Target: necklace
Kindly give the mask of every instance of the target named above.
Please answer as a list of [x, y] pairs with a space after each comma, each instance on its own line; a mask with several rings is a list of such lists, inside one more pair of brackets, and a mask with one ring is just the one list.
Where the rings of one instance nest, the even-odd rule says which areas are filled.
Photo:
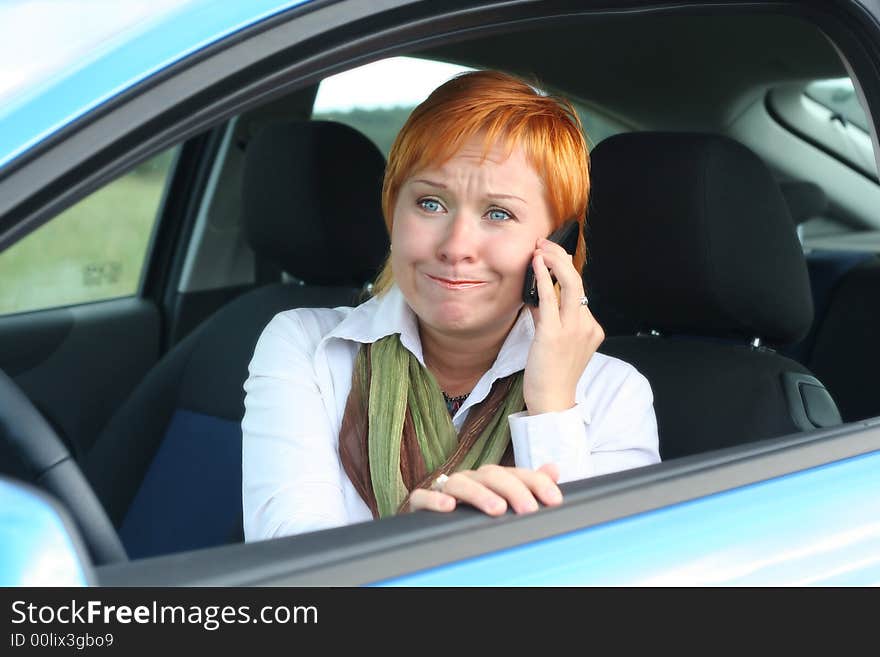
[[447, 408], [451, 415], [454, 415], [468, 397], [470, 393], [466, 393], [462, 395], [451, 397], [444, 391], [441, 391], [445, 400]]

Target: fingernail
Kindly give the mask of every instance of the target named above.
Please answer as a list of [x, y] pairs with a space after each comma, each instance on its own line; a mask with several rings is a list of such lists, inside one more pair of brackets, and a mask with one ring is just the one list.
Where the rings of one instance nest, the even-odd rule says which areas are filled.
[[562, 500], [562, 495], [558, 488], [546, 488], [544, 495], [545, 499], [547, 499], [549, 503], [560, 503]]
[[539, 508], [538, 503], [533, 499], [523, 505], [521, 512], [526, 513], [536, 512]]
[[454, 499], [450, 497], [447, 497], [440, 500], [440, 505], [442, 509], [452, 509], [454, 505]]
[[504, 502], [496, 499], [489, 502], [488, 506], [491, 512], [500, 512], [504, 510], [505, 506]]

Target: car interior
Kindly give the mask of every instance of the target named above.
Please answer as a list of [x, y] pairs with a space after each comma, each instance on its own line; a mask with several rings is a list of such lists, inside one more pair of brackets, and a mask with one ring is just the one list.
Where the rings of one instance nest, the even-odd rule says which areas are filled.
[[[769, 12], [703, 12], [615, 12], [519, 27], [393, 53], [422, 60], [510, 71], [571, 99], [581, 111], [591, 144], [591, 199], [586, 221], [587, 264], [583, 275], [591, 308], [608, 335], [600, 351], [633, 363], [653, 385], [663, 461], [880, 416], [880, 399], [871, 383], [880, 362], [880, 306], [874, 302], [880, 285], [880, 187], [875, 166], [868, 174], [820, 138], [808, 139], [773, 95], [799, 93], [812, 81], [851, 77], [838, 51], [822, 30], [805, 18]], [[70, 506], [97, 564], [110, 563], [243, 542], [241, 510], [241, 423], [247, 366], [262, 329], [276, 313], [293, 307], [354, 305], [366, 298], [389, 247], [379, 201], [386, 156], [364, 128], [313, 112], [322, 80], [273, 97], [178, 144], [137, 296], [0, 317], [0, 349], [0, 366], [39, 412], [30, 418], [44, 439], [1, 455], [2, 472], [26, 478], [34, 463], [76, 462], [80, 470], [44, 483]], [[324, 78], [370, 62], [341, 64]], [[842, 119], [820, 115], [817, 123], [840, 126]]]

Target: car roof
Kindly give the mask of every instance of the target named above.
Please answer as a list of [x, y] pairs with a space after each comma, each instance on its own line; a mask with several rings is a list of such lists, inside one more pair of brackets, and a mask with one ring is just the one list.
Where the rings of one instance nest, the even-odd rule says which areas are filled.
[[678, 13], [674, 14], [595, 12], [577, 20], [538, 26], [527, 30], [528, 48], [522, 48], [524, 34], [516, 30], [473, 40], [440, 45], [423, 51], [424, 56], [480, 68], [500, 68], [528, 76], [537, 74], [543, 87], [563, 90], [565, 95], [599, 107], [634, 127], [645, 129], [723, 131], [734, 116], [769, 88], [784, 83], [845, 76], [846, 72], [833, 45], [815, 25], [792, 15], [773, 15], [763, 11], [745, 12], [741, 10], [730, 15]]
[[[14, 95], [0, 100], [0, 119], [5, 127], [0, 133], [0, 167], [4, 166], [57, 131], [156, 73], [233, 34], [311, 0], [188, 0], [169, 11], [163, 6], [159, 11], [147, 14], [144, 20], [129, 26], [114, 38], [108, 40], [97, 35], [84, 43], [89, 55], [54, 69], [48, 78], [35, 76], [18, 87]], [[107, 10], [107, 5], [87, 0], [76, 0], [79, 19], [70, 30], [80, 30], [89, 23], [89, 18]], [[31, 46], [36, 54], [52, 45], [36, 31]]]

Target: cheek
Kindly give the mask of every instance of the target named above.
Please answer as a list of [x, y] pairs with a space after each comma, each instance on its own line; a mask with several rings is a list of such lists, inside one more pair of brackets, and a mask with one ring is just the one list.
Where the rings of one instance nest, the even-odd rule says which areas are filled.
[[507, 273], [515, 273], [524, 272], [534, 254], [536, 238], [529, 237], [506, 242], [497, 242], [490, 245], [491, 259], [497, 270]]
[[409, 216], [404, 213], [396, 213], [392, 227], [391, 236], [392, 247], [391, 252], [391, 262], [392, 272], [398, 283], [406, 286], [407, 271], [412, 269], [417, 263], [430, 259], [432, 253], [430, 236], [416, 217]]
[[402, 259], [416, 257], [424, 250], [425, 237], [419, 229], [419, 224], [406, 215], [397, 215], [392, 228], [391, 238], [392, 244], [392, 257]]

